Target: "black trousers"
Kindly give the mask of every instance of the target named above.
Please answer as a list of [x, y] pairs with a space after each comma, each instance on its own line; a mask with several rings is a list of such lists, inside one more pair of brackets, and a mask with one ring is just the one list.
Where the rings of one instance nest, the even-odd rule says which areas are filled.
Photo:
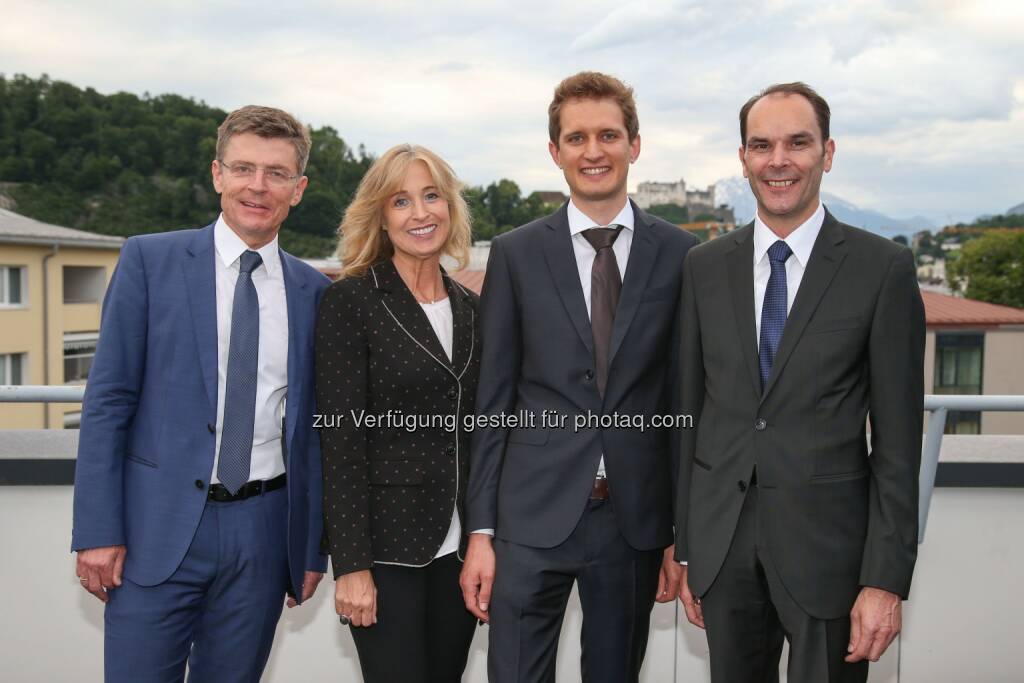
[[582, 679], [586, 682], [628, 683], [637, 681], [644, 656], [662, 556], [662, 550], [637, 551], [620, 535], [611, 502], [591, 500], [576, 528], [565, 542], [553, 548], [533, 548], [495, 539], [496, 573], [491, 603], [488, 661], [489, 683], [555, 683], [557, 645], [567, 602], [573, 583], [577, 581], [583, 614], [582, 645]]
[[366, 683], [457, 683], [461, 680], [476, 627], [476, 619], [466, 610], [459, 583], [459, 575], [462, 565], [455, 552], [435, 560], [425, 567], [408, 567], [378, 564], [371, 570], [377, 589], [377, 623], [369, 627], [350, 627], [359, 657], [363, 678]]
[[869, 668], [866, 661], [850, 664], [844, 662], [850, 633], [850, 616], [832, 620], [817, 619], [807, 614], [792, 598], [782, 583], [758, 534], [758, 489], [756, 485], [748, 489], [729, 551], [721, 569], [713, 584], [701, 600], [710, 653], [712, 681], [716, 683], [778, 683], [779, 665], [784, 638], [790, 642], [787, 679], [791, 683], [865, 683]]

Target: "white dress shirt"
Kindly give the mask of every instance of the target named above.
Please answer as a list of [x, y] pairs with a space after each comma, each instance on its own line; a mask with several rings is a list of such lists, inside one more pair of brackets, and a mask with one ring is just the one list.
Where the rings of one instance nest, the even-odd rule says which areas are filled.
[[[252, 278], [259, 301], [259, 343], [253, 443], [249, 480], [269, 480], [285, 472], [281, 440], [284, 402], [287, 391], [288, 325], [284, 278], [276, 236], [273, 241], [257, 250], [264, 262], [252, 272]], [[223, 423], [234, 291], [239, 272], [240, 255], [249, 248], [227, 224], [222, 213], [214, 228], [218, 354], [217, 407], [215, 458], [210, 482], [218, 484], [217, 470]]]
[[[453, 316], [450, 299], [446, 298], [437, 302], [420, 304], [430, 324], [450, 362], [453, 356]], [[446, 536], [434, 558], [439, 558], [457, 551], [461, 536], [461, 526], [456, 503], [449, 529]]]
[[[634, 230], [634, 216], [631, 204], [628, 199], [623, 207], [608, 225], [601, 225], [585, 214], [570, 199], [567, 212], [571, 239], [585, 301], [588, 318], [591, 314], [591, 299], [592, 269], [597, 251], [582, 234], [585, 230], [597, 227], [607, 227], [620, 224], [623, 228], [612, 246], [620, 276], [620, 280], [624, 281], [626, 268]], [[604, 477], [606, 472], [602, 453], [597, 472], [597, 477]]]
[[[787, 316], [791, 310], [815, 242], [821, 229], [825, 215], [823, 204], [819, 203], [817, 208], [810, 218], [798, 227], [783, 240], [790, 247], [792, 254], [785, 263], [787, 288]], [[769, 248], [780, 239], [761, 219], [759, 215], [755, 215], [754, 226], [753, 264], [754, 300], [756, 332], [755, 343], [759, 349], [761, 318], [764, 298], [771, 272], [770, 261], [767, 254]]]

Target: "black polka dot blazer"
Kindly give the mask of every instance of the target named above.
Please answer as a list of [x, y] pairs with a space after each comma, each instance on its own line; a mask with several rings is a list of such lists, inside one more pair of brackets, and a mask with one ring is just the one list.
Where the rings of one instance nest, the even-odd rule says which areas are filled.
[[[473, 416], [479, 368], [478, 296], [443, 275], [453, 314], [453, 360], [448, 359], [424, 312], [389, 260], [373, 267], [365, 276], [341, 280], [328, 287], [320, 305], [316, 336], [316, 388], [323, 461], [324, 493], [324, 535], [335, 577], [380, 563], [422, 566], [432, 561], [447, 534], [456, 505], [464, 523], [464, 494], [468, 477], [469, 433], [466, 416]], [[429, 423], [406, 428], [410, 419]], [[464, 550], [466, 528], [459, 549]]]

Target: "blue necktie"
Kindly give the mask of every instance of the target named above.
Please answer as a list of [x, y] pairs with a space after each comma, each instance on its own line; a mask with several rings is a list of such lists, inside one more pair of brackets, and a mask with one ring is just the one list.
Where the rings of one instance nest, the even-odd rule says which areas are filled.
[[785, 263], [792, 253], [790, 248], [783, 240], [777, 240], [768, 250], [771, 272], [764, 297], [761, 316], [759, 347], [759, 361], [762, 393], [767, 384], [787, 319], [787, 285]]
[[249, 479], [253, 435], [258, 363], [259, 335], [259, 302], [257, 292], [252, 280], [252, 271], [262, 264], [262, 257], [256, 252], [248, 250], [241, 255], [239, 273], [234, 290], [224, 409], [217, 478], [234, 495]]

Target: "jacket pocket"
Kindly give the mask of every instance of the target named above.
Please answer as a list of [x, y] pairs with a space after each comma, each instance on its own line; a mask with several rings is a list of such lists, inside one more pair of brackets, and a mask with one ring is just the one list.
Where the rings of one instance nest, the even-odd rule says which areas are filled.
[[425, 473], [423, 464], [419, 461], [405, 460], [382, 460], [369, 462], [369, 484], [380, 486], [407, 486], [422, 485]]
[[646, 291], [642, 299], [643, 302], [650, 302], [668, 299], [676, 297], [681, 289], [677, 286], [669, 285], [668, 286], [656, 287]]
[[692, 457], [692, 462], [699, 467], [705, 470], [709, 471], [713, 469], [712, 466], [699, 459], [695, 457]]
[[843, 473], [816, 475], [811, 477], [811, 483], [815, 484], [820, 483], [831, 483], [855, 480], [867, 477], [871, 470], [865, 469], [858, 471]]
[[158, 467], [157, 463], [130, 453], [126, 453], [125, 456], [126, 459], [142, 465], [154, 468]]
[[861, 316], [850, 316], [848, 317], [818, 320], [813, 321], [809, 323], [804, 334], [815, 334], [833, 332], [858, 328], [861, 324]]
[[548, 442], [550, 429], [545, 428], [521, 428], [510, 430], [508, 441], [514, 443], [532, 445], [542, 445]]

